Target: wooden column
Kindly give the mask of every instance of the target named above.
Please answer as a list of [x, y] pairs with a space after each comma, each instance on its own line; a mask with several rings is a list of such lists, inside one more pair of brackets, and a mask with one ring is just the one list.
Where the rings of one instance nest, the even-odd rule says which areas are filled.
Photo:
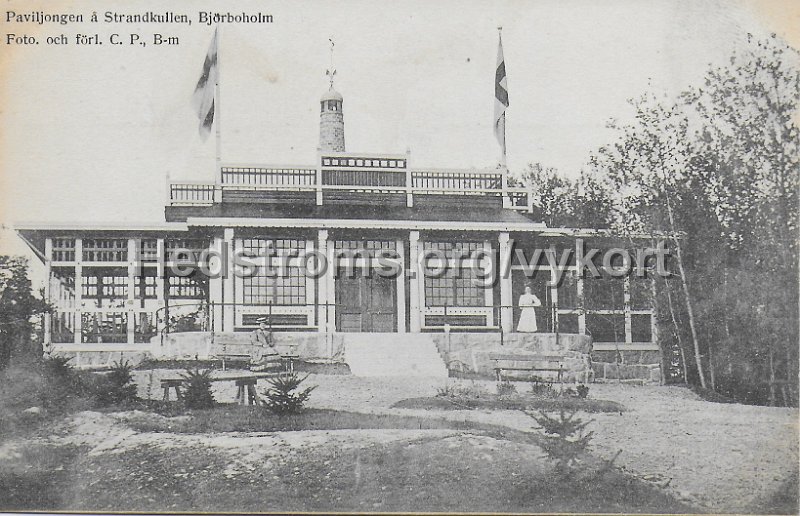
[[[301, 269], [306, 295], [305, 301], [306, 303], [306, 308], [315, 307], [308, 312], [312, 314], [307, 321], [307, 325], [314, 325], [315, 318], [318, 321], [318, 312], [315, 305], [316, 293], [316, 280], [309, 275], [310, 270], [309, 266], [310, 260], [309, 256], [312, 256], [315, 251], [315, 245], [313, 239], [309, 238], [305, 240], [305, 247], [302, 254], [298, 259], [298, 264]], [[318, 331], [321, 331], [318, 325], [317, 327]]]
[[[420, 252], [419, 231], [411, 231], [409, 235], [410, 248], [409, 255], [409, 297], [410, 321], [409, 328], [411, 333], [419, 333], [421, 330], [424, 304], [421, 303], [424, 292], [424, 280], [419, 262]], [[422, 281], [422, 289], [419, 287]]]
[[[157, 238], [157, 255], [158, 259], [155, 282], [157, 305], [158, 308], [162, 308], [164, 305], [166, 282], [164, 277], [165, 265], [167, 258], [165, 255], [165, 242], [164, 238]], [[156, 320], [151, 323], [156, 325]]]
[[82, 238], [75, 238], [75, 314], [74, 343], [79, 345], [82, 341], [82, 264], [83, 260], [82, 253]]
[[413, 207], [414, 203], [413, 196], [413, 180], [412, 173], [410, 165], [410, 150], [406, 150], [406, 155], [405, 167], [406, 173], [406, 207]]
[[325, 270], [325, 275], [323, 279], [326, 283], [327, 293], [327, 300], [328, 304], [327, 309], [328, 339], [329, 349], [332, 356], [333, 351], [333, 345], [332, 334], [336, 332], [336, 309], [335, 305], [336, 297], [335, 275], [336, 271], [335, 251], [335, 247], [329, 240], [327, 243], [327, 266]]
[[317, 277], [318, 286], [317, 319], [318, 331], [322, 333], [330, 333], [328, 317], [328, 309], [327, 304], [329, 301], [328, 278], [332, 264], [327, 262], [328, 252], [328, 231], [323, 229], [318, 230], [317, 248], [319, 260], [325, 258], [326, 263], [322, 273]]
[[625, 344], [630, 344], [632, 341], [632, 325], [631, 302], [630, 288], [631, 288], [629, 276], [623, 279], [624, 295], [624, 303], [623, 307], [624, 311], [624, 331], [625, 335], [624, 340]]
[[316, 194], [316, 205], [323, 205], [322, 176], [322, 158], [321, 153], [318, 152], [317, 158], [316, 169], [316, 180], [315, 184], [316, 188], [315, 190]]
[[[52, 238], [46, 238], [44, 251], [45, 255], [45, 261], [44, 259], [46, 281], [44, 287], [44, 300], [47, 302], [52, 302], [51, 295], [51, 284], [53, 280], [52, 269]], [[45, 313], [43, 319], [44, 332], [43, 339], [43, 350], [45, 351], [49, 350], [52, 344], [51, 323], [51, 313]]]
[[224, 258], [223, 263], [224, 269], [224, 275], [222, 280], [224, 305], [223, 310], [223, 319], [222, 332], [234, 332], [235, 326], [235, 283], [233, 258], [232, 254], [234, 250], [234, 228], [225, 228], [222, 243], [221, 254]]
[[137, 256], [137, 240], [133, 238], [128, 238], [127, 245], [127, 296], [126, 305], [127, 335], [127, 344], [133, 344], [135, 339], [135, 318], [136, 314], [135, 309], [136, 266]]
[[397, 323], [397, 333], [406, 333], [406, 307], [405, 284], [405, 261], [404, 242], [401, 240], [397, 240], [395, 245], [398, 253], [398, 260], [401, 266], [396, 279], [396, 283]]
[[[513, 302], [511, 273], [511, 267], [508, 268], [508, 275], [506, 276], [502, 266], [498, 268], [500, 287], [500, 328], [503, 333], [511, 333], [513, 330], [513, 310], [512, 306]], [[504, 261], [505, 257], [509, 255], [510, 249], [509, 243], [510, 239], [508, 231], [499, 233], [499, 250], [500, 264]]]
[[584, 295], [584, 281], [582, 271], [576, 271], [576, 290], [579, 309], [578, 312], [578, 331], [581, 335], [586, 333], [586, 313]]
[[[211, 317], [213, 321], [212, 326], [215, 332], [219, 332], [223, 331], [223, 316], [224, 312], [222, 303], [224, 299], [223, 292], [223, 279], [221, 273], [215, 275], [210, 268], [210, 264], [207, 264], [210, 273], [209, 282], [209, 301], [213, 308]], [[219, 237], [213, 237], [210, 248], [218, 252], [224, 248], [224, 239]]]

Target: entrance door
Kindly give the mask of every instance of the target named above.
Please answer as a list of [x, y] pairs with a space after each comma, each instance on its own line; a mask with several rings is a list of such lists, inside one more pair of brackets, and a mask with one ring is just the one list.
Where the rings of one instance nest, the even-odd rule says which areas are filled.
[[397, 328], [397, 310], [396, 279], [383, 277], [372, 271], [370, 276], [364, 276], [363, 271], [356, 269], [354, 277], [340, 276], [335, 279], [336, 304], [336, 323], [337, 331], [344, 332], [395, 332]]

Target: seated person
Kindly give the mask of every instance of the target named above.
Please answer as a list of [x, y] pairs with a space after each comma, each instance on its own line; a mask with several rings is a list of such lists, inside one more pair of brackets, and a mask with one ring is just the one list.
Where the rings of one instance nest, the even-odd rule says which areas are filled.
[[267, 318], [258, 318], [259, 327], [251, 335], [251, 342], [254, 348], [251, 354], [250, 367], [250, 371], [260, 371], [280, 369], [282, 364], [280, 355], [275, 348], [275, 344], [273, 336], [267, 325]]

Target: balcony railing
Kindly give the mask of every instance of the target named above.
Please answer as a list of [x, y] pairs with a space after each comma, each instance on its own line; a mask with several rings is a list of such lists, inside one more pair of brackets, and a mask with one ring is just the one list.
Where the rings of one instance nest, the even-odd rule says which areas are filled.
[[525, 187], [505, 187], [505, 171], [498, 169], [410, 169], [406, 160], [395, 157], [352, 157], [348, 155], [330, 156], [321, 156], [319, 167], [230, 165], [221, 167], [219, 179], [216, 183], [173, 183], [169, 185], [169, 204], [174, 206], [181, 205], [210, 205], [221, 200], [223, 191], [230, 190], [296, 191], [315, 192], [317, 204], [322, 204], [326, 192], [369, 192], [406, 195], [407, 206], [413, 206], [415, 195], [473, 196], [502, 198], [503, 207], [529, 213], [533, 208], [531, 188]]
[[317, 172], [315, 167], [252, 166], [222, 166], [221, 171], [221, 185], [257, 186], [266, 187], [313, 187], [316, 183]]
[[170, 183], [169, 198], [171, 205], [209, 205], [214, 203], [214, 193], [216, 188], [214, 184], [184, 183]]

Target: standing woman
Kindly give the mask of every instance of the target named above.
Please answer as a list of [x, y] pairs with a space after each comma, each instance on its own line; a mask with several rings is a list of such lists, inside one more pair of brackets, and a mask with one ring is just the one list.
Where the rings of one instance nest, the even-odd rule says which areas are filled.
[[519, 297], [518, 305], [521, 309], [520, 317], [517, 329], [518, 332], [536, 332], [538, 328], [536, 320], [535, 307], [541, 306], [541, 303], [537, 296], [532, 293], [530, 286], [526, 286], [524, 294]]

